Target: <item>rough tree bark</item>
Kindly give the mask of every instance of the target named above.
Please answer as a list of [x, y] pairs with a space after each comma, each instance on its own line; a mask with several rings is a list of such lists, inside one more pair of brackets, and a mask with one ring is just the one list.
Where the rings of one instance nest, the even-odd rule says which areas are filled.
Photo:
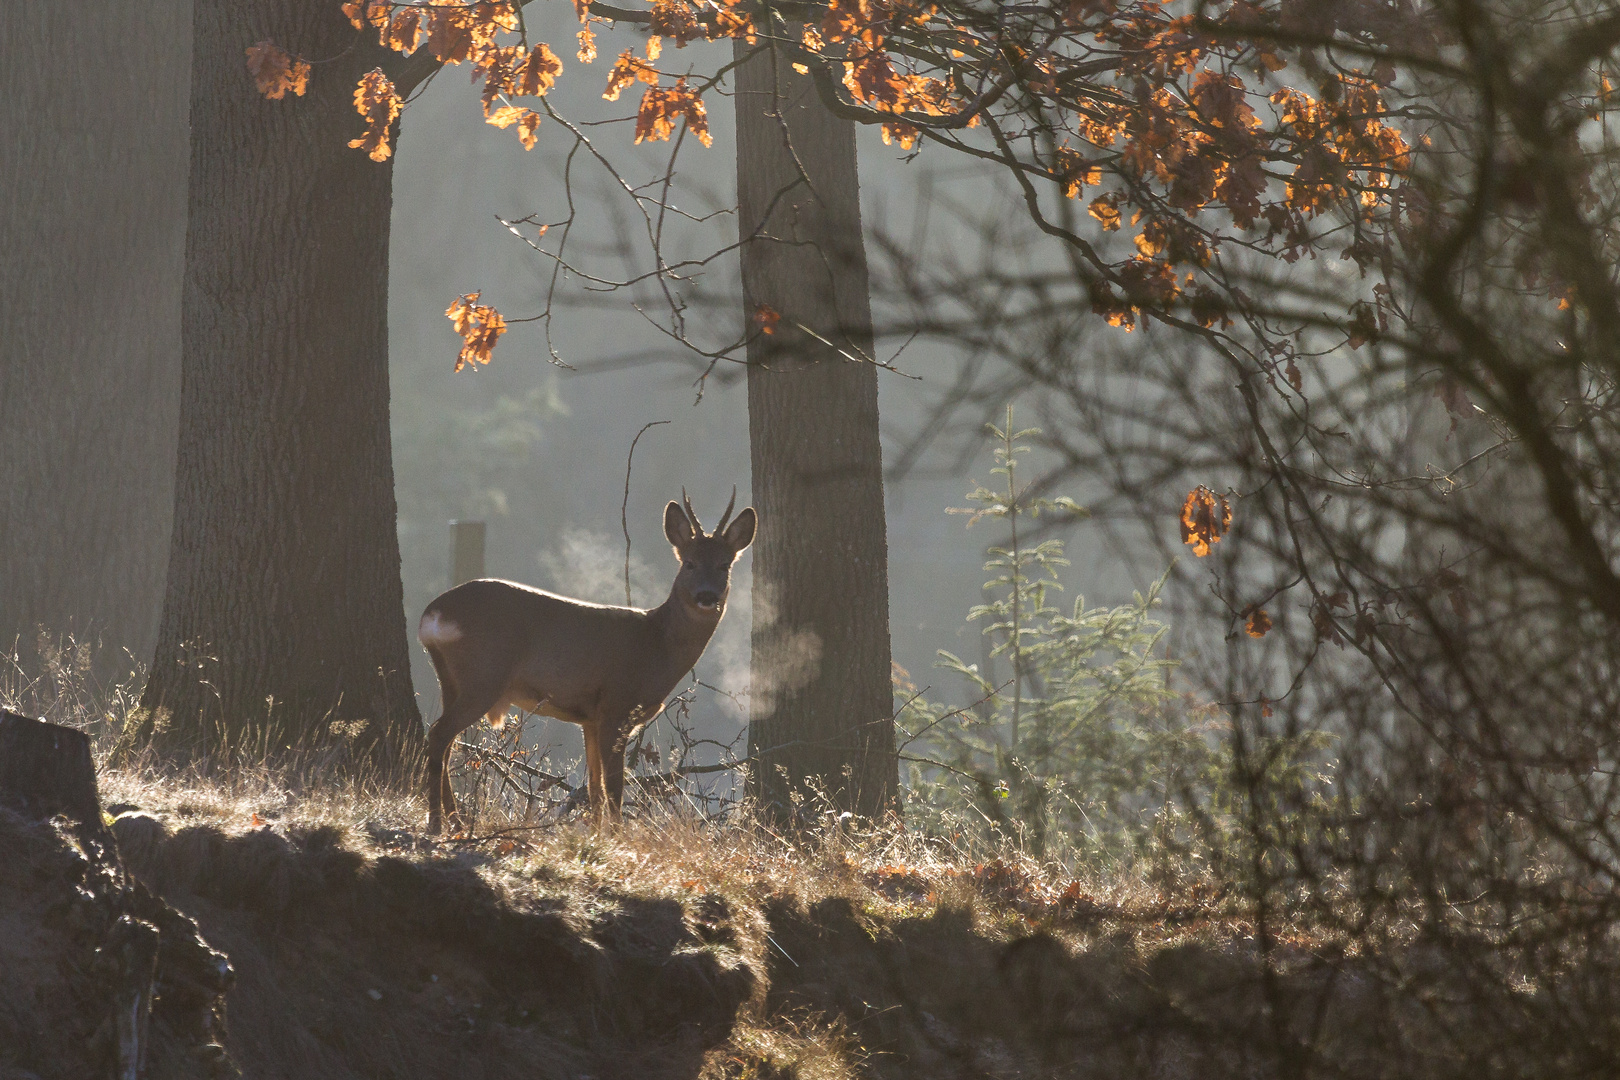
[[[885, 519], [875, 366], [843, 356], [871, 357], [873, 338], [852, 123], [832, 116], [817, 100], [810, 79], [795, 73], [786, 61], [762, 51], [738, 69], [736, 107], [740, 229], [745, 238], [762, 226], [765, 235], [742, 248], [743, 298], [750, 317], [764, 304], [782, 316], [772, 335], [759, 335], [749, 346], [748, 388], [753, 496], [762, 518], [754, 556], [750, 783], [763, 808], [779, 817], [792, 816], [794, 798], [812, 784], [826, 789], [838, 807], [873, 817], [894, 805], [897, 782], [892, 706]], [[750, 48], [738, 42], [739, 59]]]
[[91, 14], [77, 4], [0, 3], [0, 463], [0, 646], [7, 654], [20, 636], [20, 659], [31, 677], [35, 627], [102, 642], [94, 674], [103, 679], [128, 675], [126, 648], [142, 663], [151, 657], [167, 564], [179, 388], [180, 296], [184, 235], [190, 0], [101, 0]]
[[[334, 721], [367, 721], [364, 742], [417, 745], [422, 728], [409, 681], [389, 433], [386, 304], [392, 168], [346, 146], [362, 127], [351, 101], [357, 77], [386, 60], [373, 35], [357, 34], [330, 0], [195, 0], [188, 227], [182, 315], [182, 378], [174, 528], [158, 646], [143, 701], [170, 750], [195, 753], [268, 726], [276, 747], [323, 744], [334, 736]], [[270, 101], [257, 93], [246, 67], [245, 48], [267, 38], [302, 56], [334, 59], [315, 68], [307, 98]]]

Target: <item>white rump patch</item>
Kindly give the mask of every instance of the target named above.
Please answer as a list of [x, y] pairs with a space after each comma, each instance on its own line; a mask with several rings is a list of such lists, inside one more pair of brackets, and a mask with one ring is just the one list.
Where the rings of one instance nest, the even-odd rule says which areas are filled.
[[438, 611], [431, 611], [424, 615], [419, 626], [419, 639], [425, 643], [442, 644], [459, 640], [463, 635], [461, 628], [454, 622], [444, 617]]

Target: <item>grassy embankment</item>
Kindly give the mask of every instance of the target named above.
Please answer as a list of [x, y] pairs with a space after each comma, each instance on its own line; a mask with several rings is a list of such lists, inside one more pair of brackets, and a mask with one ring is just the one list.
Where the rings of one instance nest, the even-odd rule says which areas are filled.
[[[271, 1078], [580, 1077], [702, 1078], [1284, 1076], [1314, 1061], [1337, 1071], [1408, 1053], [1416, 1033], [1391, 1031], [1340, 947], [1295, 927], [1271, 925], [1260, 941], [1242, 903], [1195, 874], [1171, 892], [1127, 871], [1076, 878], [1010, 851], [966, 853], [898, 826], [857, 834], [836, 830], [788, 842], [739, 811], [720, 825], [656, 804], [613, 833], [597, 833], [579, 819], [542, 828], [487, 813], [472, 835], [438, 841], [421, 836], [422, 801], [375, 784], [333, 778], [316, 762], [278, 771], [236, 759], [174, 774], [139, 762], [101, 768], [100, 789], [124, 865], [154, 892], [193, 919], [237, 969], [226, 1007], [227, 1051], [246, 1076]], [[76, 960], [48, 946], [57, 930], [41, 897], [52, 872], [42, 833], [23, 834], [0, 812], [0, 842], [17, 870], [0, 896], [9, 941], [37, 941], [0, 987], [0, 1021], [38, 1032], [38, 1054], [75, 1054], [84, 1045], [58, 1017], [72, 1007]], [[108, 712], [69, 694], [58, 698], [51, 718], [105, 729]], [[29, 1065], [35, 1076], [70, 1075], [49, 1062]]]
[[227, 1002], [228, 1051], [248, 1077], [728, 1077], [1198, 1075], [1268, 1071], [1251, 927], [1219, 904], [1163, 896], [1136, 880], [1058, 880], [1016, 857], [966, 864], [902, 831], [788, 843], [745, 821], [719, 826], [662, 814], [602, 836], [580, 823], [513, 832], [486, 820], [475, 837], [435, 842], [418, 834], [423, 809], [415, 799], [354, 783], [301, 789], [296, 778], [262, 769], [175, 777], [135, 768], [102, 772], [101, 790], [125, 866], [168, 902], [196, 919], [209, 943], [229, 955], [238, 975]]

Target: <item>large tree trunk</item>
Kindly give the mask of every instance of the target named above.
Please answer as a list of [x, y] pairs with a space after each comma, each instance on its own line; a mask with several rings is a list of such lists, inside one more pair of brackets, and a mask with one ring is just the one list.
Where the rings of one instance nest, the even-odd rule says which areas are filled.
[[[875, 366], [843, 356], [871, 357], [873, 337], [861, 225], [853, 123], [831, 115], [817, 100], [810, 80], [764, 52], [739, 67], [736, 103], [740, 228], [745, 239], [763, 224], [766, 235], [742, 248], [744, 299], [750, 318], [765, 304], [782, 316], [773, 333], [749, 344], [748, 391], [753, 493], [762, 524], [754, 549], [753, 653], [750, 737], [751, 785], [762, 806], [777, 817], [792, 816], [794, 796], [820, 786], [840, 807], [873, 817], [893, 805], [897, 781], [892, 706], [885, 521]], [[800, 325], [839, 348], [820, 343]]]
[[129, 674], [129, 653], [143, 662], [151, 657], [167, 564], [179, 387], [180, 297], [183, 247], [189, 0], [103, 0], [92, 9], [61, 3], [0, 2], [0, 470], [0, 651], [22, 638], [21, 661], [33, 677], [35, 627], [103, 642], [93, 674], [106, 679]]
[[[357, 35], [330, 0], [195, 0], [189, 212], [182, 318], [182, 389], [174, 530], [158, 647], [142, 704], [167, 717], [166, 745], [190, 753], [218, 748], [218, 738], [271, 733], [270, 747], [318, 745], [345, 731], [333, 721], [368, 721], [365, 741], [416, 744], [422, 733], [408, 673], [389, 433], [386, 304], [392, 168], [346, 146], [362, 127], [351, 101], [357, 78], [385, 59], [372, 35]], [[244, 49], [266, 38], [302, 56], [333, 61], [315, 66], [307, 98], [271, 101], [257, 93], [246, 67]]]

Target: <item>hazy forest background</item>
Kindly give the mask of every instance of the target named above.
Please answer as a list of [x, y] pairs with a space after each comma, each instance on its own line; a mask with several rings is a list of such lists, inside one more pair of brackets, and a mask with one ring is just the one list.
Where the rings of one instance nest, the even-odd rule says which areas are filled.
[[[557, 312], [551, 338], [572, 371], [550, 364], [538, 324], [515, 325], [488, 369], [452, 371], [458, 341], [442, 311], [453, 297], [471, 290], [513, 317], [540, 311], [550, 266], [496, 220], [555, 213], [563, 192], [561, 155], [527, 151], [507, 132], [476, 122], [478, 89], [447, 71], [409, 108], [394, 169], [389, 305], [391, 412], [406, 616], [411, 627], [427, 602], [449, 585], [449, 520], [487, 521], [487, 573], [602, 602], [623, 602], [623, 539], [619, 529], [626, 451], [640, 427], [659, 419], [638, 449], [628, 511], [636, 603], [658, 603], [672, 574], [659, 512], [684, 486], [705, 519], [717, 516], [736, 484], [740, 506], [750, 501], [746, 403], [738, 364], [721, 363], [696, 402], [700, 364], [613, 293]], [[6, 460], [50, 460], [7, 488], [8, 542], [20, 567], [0, 592], [0, 621], [30, 672], [38, 672], [35, 627], [94, 644], [98, 678], [112, 681], [151, 658], [166, 569], [178, 389], [179, 279], [184, 238], [186, 3], [108, 4], [90, 24], [47, 7], [13, 27], [23, 60], [5, 65], [10, 121], [7, 219], [12, 337], [5, 373]], [[926, 338], [907, 346], [897, 366], [917, 379], [886, 373], [879, 380], [887, 478], [893, 658], [921, 685], [938, 683], [936, 650], [978, 656], [980, 630], [964, 618], [983, 599], [981, 566], [991, 530], [946, 515], [993, 463], [982, 422], [1002, 419], [995, 397], [942, 416], [969, 349]], [[963, 216], [1009, 196], [984, 170], [950, 159], [913, 156], [858, 127], [863, 215], [870, 229], [907, 244], [923, 262], [980, 242]], [[1158, 555], [1134, 559], [1095, 526], [1065, 528], [1074, 585], [1096, 601], [1125, 601], [1166, 569]], [[611, 266], [618, 248], [636, 255], [623, 200], [603, 173], [578, 168], [579, 231]], [[698, 674], [735, 695], [748, 689], [749, 560], [743, 556], [731, 606]], [[72, 39], [88, 50], [98, 35], [143, 43], [138, 53], [109, 55], [105, 80], [60, 93], [37, 78], [46, 43]], [[679, 174], [704, 213], [727, 208], [735, 178], [734, 139], [683, 151]], [[586, 116], [600, 105], [600, 89], [585, 68], [552, 91], [562, 113]], [[728, 698], [711, 695], [693, 717], [705, 736], [734, 735], [744, 716]], [[437, 687], [424, 653], [412, 643], [412, 676], [424, 716], [435, 715]], [[739, 287], [734, 257], [705, 273], [705, 293], [734, 301]], [[610, 146], [615, 158], [653, 175], [669, 148]], [[691, 249], [734, 242], [735, 218], [725, 214], [684, 242]], [[571, 36], [571, 15], [542, 7], [536, 33]], [[743, 319], [736, 303], [697, 316], [737, 334]], [[47, 295], [63, 307], [58, 329], [29, 317]], [[728, 98], [708, 103], [714, 130], [732, 129]], [[906, 299], [874, 297], [881, 327]], [[93, 101], [95, 119], [64, 134], [63, 123]], [[579, 741], [572, 725], [550, 725], [564, 748]], [[890, 335], [878, 351], [892, 355], [910, 335]], [[603, 54], [634, 34], [604, 35]], [[40, 400], [74, 404], [40, 416]], [[103, 85], [128, 88], [109, 99]]]

